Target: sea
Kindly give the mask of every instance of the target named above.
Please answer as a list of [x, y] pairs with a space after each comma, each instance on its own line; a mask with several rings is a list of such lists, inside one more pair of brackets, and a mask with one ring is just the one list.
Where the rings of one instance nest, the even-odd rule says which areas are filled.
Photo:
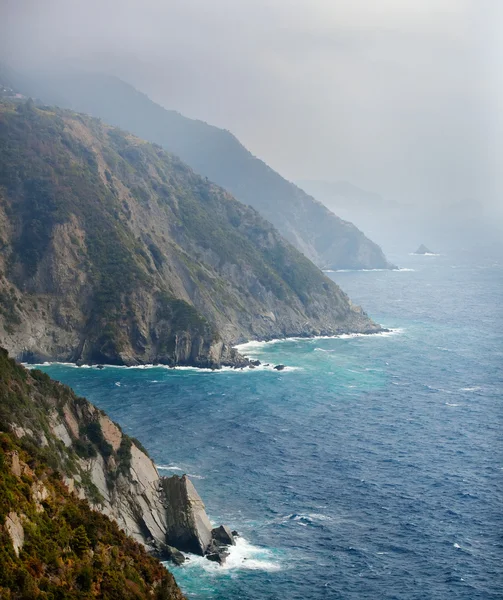
[[[194, 555], [181, 567], [169, 566], [189, 600], [264, 600], [307, 599], [494, 600], [503, 598], [503, 258], [494, 255], [446, 254], [429, 256], [401, 255], [389, 257], [402, 267], [399, 271], [338, 272], [328, 274], [377, 321], [391, 330], [386, 334], [247, 343], [240, 351], [271, 366], [254, 369], [212, 371], [191, 369], [145, 368], [79, 368], [62, 364], [43, 365], [43, 370], [93, 401], [147, 448], [162, 475], [188, 473], [203, 499], [212, 522], [227, 524], [240, 533], [224, 568]], [[288, 367], [281, 372], [271, 368], [279, 363]]]

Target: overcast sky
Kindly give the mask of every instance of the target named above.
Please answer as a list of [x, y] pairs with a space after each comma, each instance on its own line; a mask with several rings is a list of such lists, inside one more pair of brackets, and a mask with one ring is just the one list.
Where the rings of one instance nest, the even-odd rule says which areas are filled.
[[291, 180], [307, 179], [348, 180], [396, 200], [448, 202], [471, 197], [495, 202], [495, 154], [499, 146], [498, 113], [501, 87], [495, 76], [501, 69], [502, 52], [496, 47], [502, 16], [499, 0], [55, 0], [0, 0], [0, 50], [8, 62], [22, 61], [55, 63], [63, 58], [119, 75], [165, 106], [230, 130], [254, 153]]

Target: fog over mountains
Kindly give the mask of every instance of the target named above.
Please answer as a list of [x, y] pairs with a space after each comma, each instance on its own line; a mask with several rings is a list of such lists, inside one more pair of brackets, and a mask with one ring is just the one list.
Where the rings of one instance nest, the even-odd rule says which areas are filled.
[[297, 182], [303, 189], [326, 205], [329, 209], [342, 218], [349, 220], [364, 231], [388, 253], [397, 253], [412, 252], [416, 246], [424, 242], [433, 247], [439, 252], [479, 251], [492, 252], [501, 250], [502, 234], [501, 224], [498, 217], [497, 208], [472, 198], [452, 202], [420, 205], [408, 202], [394, 202], [374, 192], [366, 191], [346, 181], [323, 181], [310, 180]]
[[377, 5], [369, 0], [359, 0], [339, 6], [328, 0], [298, 0], [293, 11], [288, 0], [243, 0], [237, 4], [217, 0], [209, 5], [202, 0], [183, 3], [151, 0], [141, 3], [110, 1], [69, 2], [50, 0], [42, 5], [28, 1], [4, 3], [0, 29], [0, 54], [11, 63], [37, 67], [64, 63], [118, 75], [164, 106], [231, 131], [254, 153], [289, 180], [349, 181], [364, 189], [375, 190], [391, 200], [416, 205], [450, 205], [470, 197], [495, 209], [499, 207], [496, 161], [490, 157], [497, 155], [501, 89], [498, 68], [499, 47], [497, 26], [501, 3], [495, 1], [449, 0], [416, 2], [388, 0]]

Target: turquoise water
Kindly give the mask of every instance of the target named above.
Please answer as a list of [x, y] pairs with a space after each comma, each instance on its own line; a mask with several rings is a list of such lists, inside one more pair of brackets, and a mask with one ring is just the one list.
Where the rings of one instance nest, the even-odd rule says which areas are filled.
[[406, 256], [389, 257], [411, 271], [335, 273], [330, 275], [377, 320], [395, 331], [388, 335], [331, 339], [293, 340], [248, 346], [242, 351], [271, 364], [283, 363], [291, 367], [282, 373], [270, 370], [208, 372], [191, 370], [105, 368], [101, 370], [54, 365], [43, 368], [100, 406], [147, 447], [163, 475], [188, 472], [205, 501], [210, 518], [241, 531], [242, 537], [224, 569], [196, 557], [173, 572], [189, 598], [214, 599], [448, 599], [503, 598], [502, 440], [503, 266], [496, 258]]

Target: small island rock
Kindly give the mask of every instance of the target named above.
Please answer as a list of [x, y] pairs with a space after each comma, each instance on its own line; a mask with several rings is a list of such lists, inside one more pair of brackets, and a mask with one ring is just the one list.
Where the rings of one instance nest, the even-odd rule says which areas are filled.
[[417, 250], [416, 250], [415, 254], [433, 254], [433, 252], [427, 248], [424, 244], [421, 244]]

